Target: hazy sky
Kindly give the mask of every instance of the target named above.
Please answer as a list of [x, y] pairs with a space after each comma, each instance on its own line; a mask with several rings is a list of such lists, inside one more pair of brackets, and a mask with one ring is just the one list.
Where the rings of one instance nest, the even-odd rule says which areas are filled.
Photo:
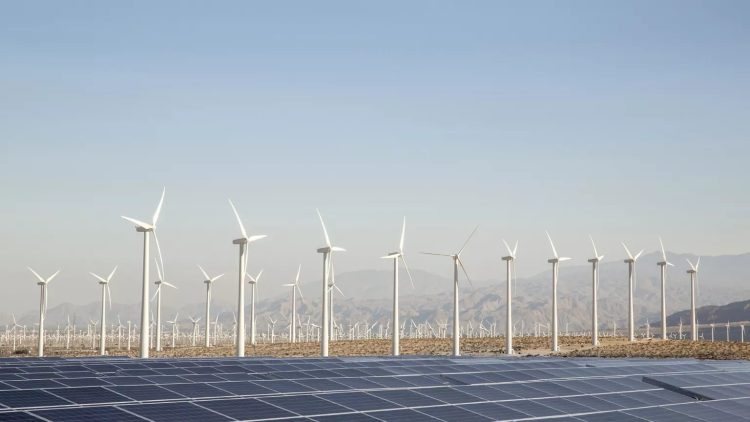
[[543, 230], [551, 230], [560, 251], [580, 264], [591, 254], [587, 234], [594, 234], [608, 258], [622, 259], [621, 239], [636, 249], [656, 250], [660, 234], [671, 251], [730, 255], [748, 251], [750, 124], [750, 3], [743, 1], [681, 1], [502, 2], [498, 1], [298, 2], [5, 2], [0, 8], [0, 274], [4, 288], [0, 303], [4, 310], [34, 309], [38, 288], [26, 265], [46, 274], [63, 269], [50, 288], [50, 303], [98, 301], [98, 286], [88, 271], [107, 273], [116, 263], [122, 267], [111, 287], [115, 302], [139, 301], [141, 238], [119, 215], [149, 220], [164, 185], [168, 194], [159, 227], [168, 277], [181, 288], [164, 300], [179, 303], [202, 301], [204, 288], [195, 263], [228, 275], [216, 288], [219, 299], [235, 300], [237, 248], [230, 241], [240, 235], [226, 199], [233, 198], [250, 232], [270, 235], [251, 249], [251, 271], [266, 268], [264, 294], [275, 294], [302, 262], [305, 281], [319, 280], [321, 263], [315, 250], [323, 241], [314, 208], [321, 208], [335, 242], [350, 250], [337, 259], [337, 271], [391, 268], [377, 257], [396, 248], [402, 215], [409, 219], [407, 247], [412, 267], [450, 276], [450, 260], [417, 255], [420, 250], [456, 251], [476, 223], [482, 227], [464, 257], [473, 278], [484, 279], [501, 275], [500, 238], [520, 239], [518, 270], [523, 275], [545, 270], [550, 253]]

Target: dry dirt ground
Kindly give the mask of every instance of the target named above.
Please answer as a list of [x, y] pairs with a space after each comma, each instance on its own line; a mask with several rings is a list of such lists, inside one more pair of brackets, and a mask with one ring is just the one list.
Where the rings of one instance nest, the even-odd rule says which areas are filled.
[[[525, 337], [514, 339], [514, 348], [517, 354], [536, 356], [552, 355], [572, 357], [648, 357], [652, 358], [689, 357], [704, 359], [741, 359], [750, 360], [750, 343], [724, 342], [705, 342], [642, 340], [630, 344], [624, 337], [609, 338], [601, 338], [601, 345], [595, 348], [591, 347], [589, 337], [560, 337], [561, 352], [550, 353], [550, 339], [546, 337]], [[246, 347], [246, 356], [298, 357], [319, 356], [319, 343], [274, 343]], [[329, 351], [331, 356], [382, 356], [390, 354], [390, 340], [331, 341]], [[451, 355], [451, 339], [401, 339], [401, 354], [406, 355]], [[461, 351], [464, 356], [491, 356], [505, 353], [503, 338], [473, 338], [461, 340]], [[161, 352], [151, 351], [151, 357], [201, 357], [234, 356], [234, 347], [222, 346], [213, 348], [193, 347], [166, 348]], [[45, 350], [46, 356], [92, 356], [98, 353], [90, 349], [67, 350], [48, 346]], [[21, 349], [12, 354], [9, 348], [5, 347], [0, 350], [0, 356], [35, 356], [35, 349]], [[130, 352], [116, 349], [108, 349], [109, 356], [137, 356], [137, 349], [133, 348]]]

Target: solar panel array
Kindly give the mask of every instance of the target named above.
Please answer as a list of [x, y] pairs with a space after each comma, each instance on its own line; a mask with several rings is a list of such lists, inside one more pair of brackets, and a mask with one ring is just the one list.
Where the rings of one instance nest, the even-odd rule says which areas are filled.
[[522, 358], [374, 357], [370, 358], [220, 359], [166, 359], [138, 360], [125, 358], [43, 359], [17, 358], [0, 359], [0, 421], [191, 421], [272, 420], [295, 421], [475, 421], [552, 419], [556, 421], [726, 421], [750, 419], [750, 363], [733, 361], [723, 362], [685, 360]]

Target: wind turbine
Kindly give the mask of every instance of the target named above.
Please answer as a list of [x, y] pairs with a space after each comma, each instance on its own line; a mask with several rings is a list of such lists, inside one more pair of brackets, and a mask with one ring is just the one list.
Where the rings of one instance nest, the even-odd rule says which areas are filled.
[[281, 285], [284, 287], [292, 287], [292, 317], [291, 321], [290, 342], [295, 343], [297, 338], [296, 327], [296, 295], [299, 291], [300, 299], [303, 300], [303, 296], [301, 290], [299, 286], [299, 279], [301, 271], [301, 264], [298, 268], [297, 274], [293, 283], [285, 284]]
[[101, 300], [100, 343], [99, 352], [101, 356], [105, 355], [106, 323], [106, 310], [105, 303], [108, 296], [109, 302], [109, 306], [111, 310], [111, 294], [109, 284], [118, 267], [116, 265], [112, 271], [106, 279], [92, 272], [90, 274], [94, 277], [99, 280], [99, 283], [102, 287]]
[[329, 307], [330, 303], [329, 288], [329, 273], [331, 265], [332, 252], [346, 252], [344, 248], [332, 246], [332, 244], [322, 217], [319, 210], [316, 209], [323, 230], [326, 246], [317, 249], [317, 252], [323, 254], [323, 283], [322, 304], [323, 306], [321, 318], [321, 357], [328, 357], [330, 326], [329, 320], [331, 315]]
[[[241, 232], [242, 237], [238, 239], [233, 240], [233, 244], [239, 245], [239, 267], [238, 300], [238, 309], [237, 313], [238, 321], [237, 330], [236, 353], [236, 357], [244, 357], [245, 351], [245, 328], [244, 305], [245, 298], [244, 289], [245, 291], [244, 280], [247, 266], [248, 256], [247, 250], [249, 244], [268, 236], [264, 235], [258, 235], [248, 236], [244, 226], [234, 205], [230, 198], [229, 203], [236, 218]], [[251, 321], [251, 325], [254, 325], [254, 321]]]
[[38, 284], [40, 287], [40, 311], [38, 337], [38, 357], [44, 357], [44, 319], [47, 308], [47, 295], [48, 297], [47, 288], [48, 284], [59, 274], [60, 270], [59, 270], [49, 277], [45, 279], [29, 267], [27, 267], [34, 275], [38, 280]]
[[257, 285], [263, 272], [262, 268], [255, 278], [246, 273], [245, 276], [251, 280], [247, 283], [251, 284], [251, 313], [250, 317], [251, 333], [251, 344], [254, 345], [256, 344], [256, 328], [255, 311], [255, 307], [257, 291]]
[[448, 254], [422, 252], [423, 254], [450, 257], [453, 261], [454, 282], [453, 319], [453, 356], [460, 356], [460, 337], [459, 314], [458, 285], [458, 268], [460, 266], [473, 289], [473, 285], [460, 258], [460, 256], [471, 239], [476, 232], [479, 226], [476, 226], [467, 239], [461, 248], [457, 253], [452, 255]]
[[193, 325], [192, 328], [192, 347], [196, 347], [196, 339], [198, 331], [198, 324], [201, 318], [199, 316], [197, 319], [192, 316], [188, 317]]
[[164, 188], [157, 208], [152, 218], [152, 223], [148, 224], [138, 220], [123, 216], [122, 218], [136, 225], [136, 231], [144, 234], [143, 261], [142, 292], [141, 322], [140, 343], [140, 350], [139, 357], [144, 358], [149, 358], [149, 261], [150, 257], [149, 246], [149, 233], [153, 232], [158, 254], [161, 261], [161, 252], [158, 240], [155, 230], [158, 219], [163, 203], [165, 195], [165, 188]]
[[555, 352], [559, 351], [558, 338], [558, 320], [557, 297], [557, 288], [559, 267], [559, 263], [572, 259], [568, 257], [559, 257], [551, 238], [548, 232], [546, 232], [550, 244], [553, 252], [554, 258], [548, 259], [548, 263], [552, 263], [552, 337], [551, 341], [552, 345], [552, 351]]
[[700, 256], [694, 265], [690, 260], [686, 260], [691, 268], [686, 272], [690, 275], [691, 289], [691, 341], [697, 341], [698, 337], [697, 331], [696, 308], [696, 289], [697, 275], [700, 263]]
[[634, 292], [636, 281], [635, 264], [637, 260], [642, 254], [643, 250], [639, 251], [634, 257], [623, 241], [622, 245], [627, 253], [628, 258], [623, 261], [623, 262], [628, 264], [629, 295], [628, 316], [628, 325], [629, 341], [634, 343], [635, 339], [634, 305]]
[[[403, 263], [410, 280], [412, 288], [414, 289], [413, 279], [410, 272], [404, 256], [404, 247], [406, 223], [406, 218], [404, 217], [398, 252], [393, 252], [380, 258], [385, 259], [392, 259], [393, 261], [394, 280], [393, 291], [393, 321], [394, 327], [399, 327], [399, 268], [398, 263], [400, 259]], [[392, 355], [396, 356], [400, 355], [400, 333], [396, 330], [392, 330]]]
[[211, 278], [199, 264], [198, 266], [199, 269], [205, 278], [204, 277], [204, 282], [206, 285], [206, 304], [205, 308], [206, 312], [205, 317], [205, 321], [206, 325], [205, 330], [205, 347], [208, 348], [210, 347], [210, 314], [211, 292], [211, 285], [225, 274], [221, 274], [215, 277]]
[[175, 343], [177, 330], [178, 318], [179, 313], [176, 313], [176, 314], [173, 320], [169, 320], [166, 322], [172, 325], [172, 337], [171, 341], [173, 350], [175, 347]]
[[662, 336], [662, 340], [667, 340], [667, 324], [666, 301], [666, 266], [674, 266], [673, 264], [668, 262], [667, 259], [666, 254], [663, 243], [661, 238], [659, 238], [660, 245], [662, 254], [662, 260], [656, 264], [660, 267], [661, 285], [661, 314]]
[[161, 343], [162, 335], [161, 313], [161, 309], [162, 297], [161, 292], [162, 284], [172, 288], [177, 289], [177, 287], [169, 283], [164, 280], [164, 274], [161, 270], [158, 262], [155, 262], [157, 271], [158, 279], [154, 283], [157, 287], [153, 297], [152, 296], [151, 300], [157, 299], [156, 326], [156, 351], [162, 351]]
[[592, 263], [592, 341], [592, 346], [598, 346], [599, 342], [598, 337], [598, 296], [599, 274], [599, 263], [604, 257], [604, 255], [599, 255], [593, 238], [589, 235], [593, 248], [594, 254], [594, 258], [589, 259], [588, 262]]
[[515, 261], [518, 244], [517, 240], [512, 250], [507, 242], [503, 238], [503, 243], [508, 253], [507, 256], [502, 257], [502, 260], [506, 262], [506, 279], [507, 283], [506, 292], [507, 297], [506, 310], [506, 331], [505, 338], [506, 342], [505, 346], [507, 355], [513, 355], [513, 335], [512, 312], [512, 294], [511, 277], [515, 277]]

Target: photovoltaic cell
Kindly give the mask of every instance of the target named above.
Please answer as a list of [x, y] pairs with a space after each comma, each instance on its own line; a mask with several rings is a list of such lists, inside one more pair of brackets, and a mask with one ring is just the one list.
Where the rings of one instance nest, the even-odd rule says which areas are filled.
[[122, 409], [136, 414], [142, 416], [155, 422], [221, 422], [233, 419], [219, 414], [189, 402], [176, 402], [174, 403], [164, 403], [135, 405], [121, 406]]
[[258, 400], [250, 398], [234, 399], [211, 400], [195, 402], [200, 406], [214, 411], [235, 419], [241, 420], [256, 419], [264, 419], [283, 418], [296, 416], [296, 414], [280, 408]]
[[143, 419], [130, 413], [126, 412], [115, 407], [82, 407], [78, 408], [60, 409], [36, 411], [34, 413], [48, 420], [55, 422], [69, 422], [92, 421], [123, 422], [143, 422]]

